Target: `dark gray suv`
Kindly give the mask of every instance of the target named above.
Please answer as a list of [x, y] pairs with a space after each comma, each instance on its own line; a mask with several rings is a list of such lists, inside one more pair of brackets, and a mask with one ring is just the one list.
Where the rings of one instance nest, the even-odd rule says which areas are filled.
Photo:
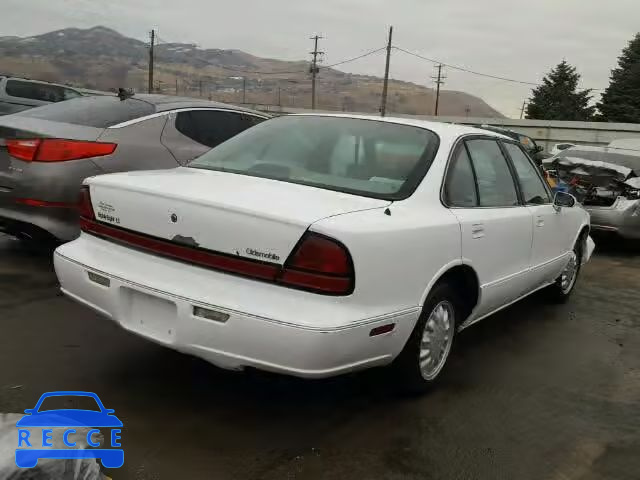
[[37, 107], [70, 99], [79, 97], [83, 95], [80, 90], [65, 86], [51, 83], [21, 78], [8, 77], [0, 75], [0, 115], [6, 115]]

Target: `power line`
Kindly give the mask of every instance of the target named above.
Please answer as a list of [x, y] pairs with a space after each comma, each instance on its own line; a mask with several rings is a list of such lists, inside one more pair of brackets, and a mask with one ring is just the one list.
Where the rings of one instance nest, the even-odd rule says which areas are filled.
[[[302, 73], [309, 73], [308, 70], [284, 71], [279, 71], [275, 72], [271, 71], [267, 72], [263, 71], [254, 71], [236, 68], [228, 66], [213, 63], [209, 60], [204, 59], [200, 57], [192, 57], [194, 59], [215, 67], [240, 73], [268, 75], [293, 74]], [[316, 66], [320, 70], [331, 68], [341, 65], [353, 62], [366, 57], [377, 53], [386, 49], [386, 47], [381, 47], [364, 53], [360, 55], [337, 62], [329, 65], [321, 66]], [[164, 44], [180, 44], [177, 42], [170, 42], [160, 38], [156, 34], [156, 38]]]
[[451, 69], [489, 78], [532, 86], [539, 86], [539, 83], [530, 82], [508, 78], [479, 72], [453, 65], [442, 62], [438, 60], [429, 58], [413, 52], [394, 46], [393, 48], [397, 50], [413, 56], [427, 61], [436, 64], [440, 64]]
[[[537, 87], [543, 85], [541, 82], [531, 82], [515, 79], [479, 72], [462, 67], [450, 64], [415, 53], [396, 46], [393, 46], [394, 49], [432, 63], [436, 64], [440, 64], [451, 69], [456, 70], [475, 75], [498, 80]], [[589, 88], [584, 90], [599, 91], [607, 90], [602, 88]]]
[[371, 55], [382, 51], [387, 49], [387, 46], [369, 51], [363, 54], [356, 57], [355, 57], [332, 64], [318, 67], [318, 68], [322, 69], [333, 68], [333, 67], [352, 62]]

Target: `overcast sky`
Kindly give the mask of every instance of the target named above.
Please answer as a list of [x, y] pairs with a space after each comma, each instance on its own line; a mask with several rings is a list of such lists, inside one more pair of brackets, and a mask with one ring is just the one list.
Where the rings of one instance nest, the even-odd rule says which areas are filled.
[[[258, 56], [295, 60], [308, 59], [312, 44], [310, 36], [317, 33], [325, 36], [320, 45], [326, 53], [325, 63], [333, 63], [385, 45], [388, 25], [394, 25], [394, 45], [444, 62], [491, 74], [533, 82], [540, 81], [544, 74], [563, 59], [578, 67], [583, 76], [583, 87], [602, 88], [607, 87], [609, 74], [621, 50], [640, 28], [640, 1], [636, 0], [359, 0], [172, 0], [3, 0], [0, 21], [0, 35], [28, 36], [66, 27], [87, 27], [102, 25], [115, 29], [128, 36], [144, 39], [151, 28], [156, 28], [161, 38], [171, 41], [196, 43], [203, 48], [239, 49]], [[517, 117], [523, 100], [530, 94], [530, 87], [487, 79], [448, 69], [445, 89], [461, 90], [477, 95], [508, 116]], [[391, 68], [392, 77], [427, 85], [434, 73], [432, 64], [394, 51]], [[384, 54], [380, 53], [340, 67], [345, 71], [383, 76]]]

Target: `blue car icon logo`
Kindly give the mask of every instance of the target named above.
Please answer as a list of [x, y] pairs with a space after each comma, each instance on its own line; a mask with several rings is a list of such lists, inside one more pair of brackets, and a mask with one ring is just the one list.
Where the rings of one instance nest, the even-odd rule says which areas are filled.
[[[124, 462], [124, 453], [120, 443], [122, 423], [114, 414], [114, 410], [105, 408], [97, 395], [91, 392], [71, 391], [57, 391], [43, 394], [34, 408], [25, 410], [26, 414], [17, 422], [18, 434], [18, 447], [15, 453], [16, 465], [21, 468], [31, 468], [36, 466], [39, 459], [78, 459], [91, 458], [100, 459], [104, 468], [120, 468]], [[43, 409], [42, 405], [45, 400], [52, 397], [88, 397], [97, 403], [98, 410], [72, 409]]]

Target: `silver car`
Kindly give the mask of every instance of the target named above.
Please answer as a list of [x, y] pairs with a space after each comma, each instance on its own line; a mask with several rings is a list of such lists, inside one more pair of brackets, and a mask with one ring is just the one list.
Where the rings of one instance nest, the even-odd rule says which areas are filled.
[[576, 196], [591, 216], [591, 227], [593, 231], [602, 231], [613, 232], [626, 239], [640, 239], [640, 150], [624, 148], [577, 146], [560, 152], [555, 156], [543, 161], [546, 170], [556, 170], [558, 176], [567, 186], [570, 192]]
[[110, 172], [174, 168], [188, 163], [213, 147], [267, 118], [264, 114], [214, 102], [158, 95], [83, 97], [28, 110], [0, 118], [0, 231], [25, 239], [68, 241], [79, 234], [76, 202], [82, 181], [87, 177]]
[[9, 77], [0, 75], [0, 115], [6, 115], [41, 106], [70, 99], [79, 97], [83, 95], [82, 90], [70, 87], [52, 83], [22, 78]]

